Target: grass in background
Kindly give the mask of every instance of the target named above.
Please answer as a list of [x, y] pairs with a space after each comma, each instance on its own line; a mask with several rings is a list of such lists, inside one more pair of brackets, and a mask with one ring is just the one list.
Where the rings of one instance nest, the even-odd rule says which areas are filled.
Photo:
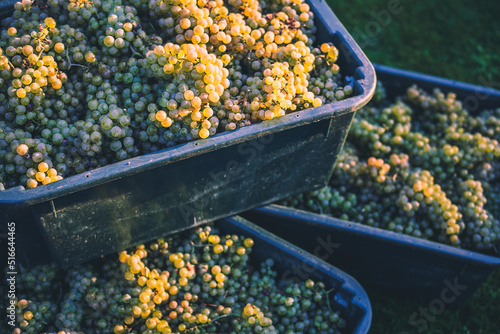
[[424, 1], [406, 0], [326, 0], [337, 16], [365, 52], [369, 59], [373, 62], [477, 84], [491, 86], [500, 90], [500, 19], [500, 5], [498, 1], [458, 0]]
[[422, 324], [410, 325], [409, 318], [414, 313], [419, 314], [415, 319], [425, 319], [419, 312], [419, 308], [429, 308], [429, 302], [424, 302], [403, 296], [371, 289], [366, 289], [372, 305], [373, 316], [370, 333], [376, 334], [381, 333], [425, 333], [448, 334], [456, 333], [471, 334], [485, 334], [500, 333], [500, 270], [496, 270], [488, 279], [475, 293], [469, 300], [458, 308], [446, 307], [443, 313], [435, 316], [435, 321], [426, 321], [427, 328], [423, 328]]
[[[500, 89], [500, 8], [500, 3], [495, 1], [459, 0], [423, 1], [407, 0], [326, 0], [335, 13], [372, 62]], [[428, 305], [420, 301], [402, 296], [374, 290], [366, 289], [372, 303], [373, 315], [371, 333], [462, 333], [479, 334], [500, 333], [500, 270], [497, 270], [465, 304], [458, 308], [448, 308], [433, 321], [428, 321], [426, 330], [418, 332], [419, 328], [410, 324], [409, 319], [411, 314]]]

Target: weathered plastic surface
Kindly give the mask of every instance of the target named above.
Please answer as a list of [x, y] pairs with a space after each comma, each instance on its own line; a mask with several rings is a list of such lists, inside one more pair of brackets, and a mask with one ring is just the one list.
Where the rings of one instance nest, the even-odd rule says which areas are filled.
[[334, 288], [331, 296], [332, 308], [340, 311], [347, 323], [346, 332], [359, 334], [367, 333], [371, 325], [372, 311], [370, 302], [366, 293], [361, 285], [353, 278], [347, 274], [312, 255], [238, 216], [217, 221], [218, 226], [223, 233], [240, 234], [253, 238], [255, 243], [252, 252], [252, 258], [260, 262], [268, 258], [274, 259], [278, 272], [278, 278], [300, 281], [311, 279], [324, 282], [328, 288]]
[[324, 1], [310, 1], [318, 28], [318, 42], [332, 41], [341, 51], [338, 62], [342, 74], [353, 78], [354, 93], [352, 97], [335, 103], [305, 110], [272, 120], [185, 144], [103, 167], [44, 186], [26, 190], [21, 187], [0, 191], [0, 227], [5, 227], [8, 222], [16, 222], [18, 257], [28, 266], [54, 259], [62, 266], [80, 263], [150, 239], [270, 203], [293, 194], [326, 185], [343, 144], [356, 110], [366, 104], [373, 94], [376, 80], [372, 65]]
[[[354, 277], [365, 287], [382, 288], [426, 299], [440, 299], [444, 296], [451, 304], [456, 306], [466, 301], [487, 278], [492, 271], [500, 268], [500, 254], [487, 255], [376, 228], [276, 205], [272, 205], [243, 213], [242, 216], [310, 252], [320, 251], [318, 246], [322, 244], [332, 245], [331, 255], [323, 252], [316, 254]], [[389, 98], [404, 94], [407, 88], [414, 84], [429, 91], [437, 87], [444, 92], [455, 92], [470, 112], [500, 107], [500, 92], [491, 87], [478, 86], [375, 64], [378, 80], [383, 82]]]

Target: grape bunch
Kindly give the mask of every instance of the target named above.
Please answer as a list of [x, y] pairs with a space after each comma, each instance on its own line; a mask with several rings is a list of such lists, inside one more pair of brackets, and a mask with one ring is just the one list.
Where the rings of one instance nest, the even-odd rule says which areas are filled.
[[54, 263], [46, 265], [41, 265], [28, 270], [22, 268], [16, 280], [16, 296], [18, 299], [16, 312], [18, 328], [12, 332], [15, 333], [32, 333], [37, 333], [41, 332], [45, 324], [54, 321], [58, 310], [57, 303], [57, 294], [62, 286], [58, 279], [60, 271]]
[[2, 21], [0, 32], [0, 146], [0, 189], [20, 186], [31, 188], [48, 184], [79, 173], [193, 140], [204, 139], [217, 134], [305, 109], [344, 99], [353, 94], [352, 78], [341, 76], [339, 67], [336, 63], [339, 53], [332, 43], [315, 44], [314, 14], [309, 5], [301, 0], [232, 0], [226, 3], [221, 0], [133, 0], [23, 0], [14, 4], [12, 15]]
[[214, 225], [210, 224], [125, 250], [116, 255], [62, 271], [53, 264], [24, 269], [19, 275], [16, 327], [11, 332], [16, 334], [49, 333], [123, 334], [128, 333], [160, 334], [171, 333], [343, 333], [348, 323], [338, 310], [332, 309], [331, 296], [326, 284], [308, 279], [303, 281], [282, 279], [274, 267], [274, 260], [270, 259], [259, 262], [253, 258], [254, 239], [234, 234], [222, 235]]
[[500, 239], [500, 207], [499, 203], [500, 159], [500, 109], [486, 110], [473, 114], [466, 110], [454, 93], [445, 94], [436, 89], [430, 94], [414, 86], [408, 88], [406, 95], [390, 101], [385, 98], [383, 86], [379, 84], [374, 100], [358, 112], [354, 120], [345, 144], [345, 148], [338, 161], [328, 186], [316, 191], [301, 194], [280, 202], [286, 206], [291, 206], [343, 219], [439, 242], [471, 250], [497, 252]]

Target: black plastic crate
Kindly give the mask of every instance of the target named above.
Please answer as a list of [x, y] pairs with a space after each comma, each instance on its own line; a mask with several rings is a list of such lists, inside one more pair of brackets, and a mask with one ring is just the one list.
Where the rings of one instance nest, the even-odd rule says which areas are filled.
[[347, 322], [346, 332], [353, 333], [367, 333], [371, 325], [372, 311], [370, 302], [366, 293], [361, 285], [352, 277], [338, 269], [269, 232], [238, 216], [216, 221], [221, 232], [232, 234], [241, 234], [252, 238], [255, 243], [252, 249], [252, 259], [261, 262], [268, 258], [273, 258], [278, 271], [278, 278], [297, 280], [303, 281], [309, 279], [324, 282], [328, 288], [333, 289], [331, 301], [332, 308], [339, 311]]
[[[458, 305], [466, 301], [494, 270], [500, 268], [500, 257], [487, 255], [397, 233], [304, 211], [283, 207], [276, 204], [244, 212], [242, 216], [256, 224], [313, 254], [351, 275], [365, 287], [386, 289], [398, 293], [428, 300], [446, 298], [447, 304]], [[322, 250], [320, 245], [330, 245], [331, 254]]]
[[439, 88], [444, 93], [452, 92], [457, 94], [457, 100], [462, 100], [465, 108], [473, 114], [485, 109], [500, 108], [500, 83], [493, 80], [493, 78], [486, 73], [477, 79], [484, 85], [476, 85], [449, 79], [401, 69], [378, 64], [373, 64], [376, 71], [377, 79], [383, 83], [388, 98], [392, 99], [397, 96], [404, 95], [408, 87], [414, 84], [421, 88], [430, 92], [435, 88]]
[[[315, 14], [318, 31], [317, 42], [333, 42], [340, 51], [338, 63], [342, 74], [353, 78], [354, 93], [350, 98], [334, 103], [293, 113], [279, 118], [220, 134], [204, 140], [198, 140], [89, 171], [45, 186], [27, 190], [21, 187], [0, 191], [0, 227], [5, 229], [8, 222], [16, 222], [18, 256], [27, 265], [39, 264], [54, 259], [62, 266], [86, 261], [148, 240], [151, 235], [158, 236], [178, 231], [223, 217], [230, 216], [257, 206], [268, 204], [298, 192], [319, 188], [326, 185], [345, 139], [356, 110], [366, 104], [372, 96], [375, 88], [375, 72], [370, 62], [324, 1], [314, 0], [309, 2]], [[8, 14], [13, 2], [8, 1], [0, 5], [0, 17]]]
[[[372, 227], [316, 214], [275, 205], [252, 210], [241, 215], [306, 250], [314, 253], [318, 246], [318, 239], [337, 245], [334, 251], [326, 260], [356, 278], [365, 287], [381, 288], [426, 299], [440, 299], [446, 288], [445, 296], [453, 300], [450, 304], [457, 305], [467, 300], [486, 279], [492, 271], [500, 268], [500, 258], [498, 254], [483, 254]], [[383, 82], [388, 98], [404, 94], [409, 86], [415, 84], [428, 91], [437, 87], [443, 92], [455, 92], [470, 112], [500, 107], [500, 91], [488, 87], [478, 86], [375, 64], [378, 80]], [[454, 286], [456, 294], [450, 294]]]
[[[276, 281], [283, 280], [300, 283], [310, 279], [316, 282], [324, 282], [326, 290], [332, 290], [328, 294], [328, 298], [332, 311], [340, 313], [341, 318], [346, 321], [346, 326], [341, 332], [346, 333], [366, 334], [371, 326], [372, 314], [371, 303], [364, 289], [354, 278], [337, 268], [325, 262], [256, 225], [238, 216], [215, 220], [214, 225], [219, 231], [219, 235], [235, 234], [252, 238], [254, 242], [249, 263], [251, 270], [259, 268], [261, 263], [270, 258], [274, 260], [274, 268], [277, 272]], [[102, 262], [98, 260], [93, 262], [98, 270], [102, 267]], [[3, 327], [0, 323], [0, 332]], [[115, 260], [118, 261], [115, 254]]]

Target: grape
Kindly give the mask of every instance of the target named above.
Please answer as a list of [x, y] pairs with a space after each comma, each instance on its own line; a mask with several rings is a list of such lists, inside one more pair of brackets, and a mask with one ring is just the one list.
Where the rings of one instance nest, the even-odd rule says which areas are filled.
[[[1, 161], [0, 182], [5, 189], [20, 185], [30, 188], [51, 183], [79, 173], [192, 140], [209, 138], [223, 131], [228, 131], [304, 109], [342, 100], [353, 94], [352, 79], [341, 77], [337, 63], [338, 50], [331, 42], [315, 47], [314, 13], [302, 0], [292, 2], [283, 0], [257, 1], [183, 1], [176, 3], [164, 0], [137, 0], [126, 2], [119, 0], [25, 0], [15, 4], [13, 15], [2, 21], [0, 48], [0, 113], [5, 116], [1, 128], [2, 156], [12, 153], [20, 156]], [[28, 168], [36, 168], [39, 162], [50, 164], [57, 174], [49, 176], [26, 174]], [[29, 135], [34, 144], [27, 145], [25, 137], [9, 142], [9, 132], [21, 130]], [[64, 160], [54, 164], [57, 154], [64, 154]], [[37, 155], [37, 162], [25, 157]], [[40, 145], [49, 149], [39, 151]], [[63, 121], [65, 126], [55, 126]]]

